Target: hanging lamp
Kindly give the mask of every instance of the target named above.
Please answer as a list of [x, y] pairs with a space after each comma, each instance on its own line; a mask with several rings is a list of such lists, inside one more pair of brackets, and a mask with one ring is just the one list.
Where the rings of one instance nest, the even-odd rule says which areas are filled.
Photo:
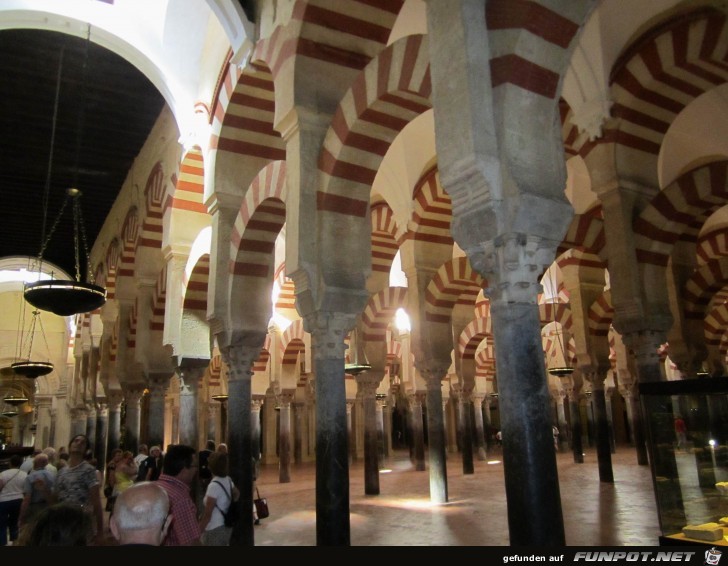
[[553, 300], [553, 309], [552, 313], [553, 317], [553, 323], [558, 345], [560, 349], [564, 363], [564, 366], [551, 367], [547, 370], [550, 374], [560, 378], [564, 378], [574, 373], [575, 368], [569, 365], [567, 359], [567, 354], [565, 346], [562, 340], [562, 328], [560, 322], [558, 327], [555, 325], [557, 324], [556, 319], [558, 299], [558, 288], [556, 284], [556, 279], [554, 271], [554, 266], [550, 267], [551, 277]]
[[[27, 335], [23, 332], [24, 325], [19, 326], [21, 329], [18, 334], [18, 351], [15, 355], [19, 361], [12, 363], [10, 367], [14, 376], [17, 374], [27, 378], [34, 379], [48, 374], [53, 371], [54, 366], [51, 362], [33, 358], [33, 345], [36, 332], [36, 326], [40, 325], [40, 331], [45, 343], [46, 351], [49, 351], [42, 325], [42, 320], [40, 317], [40, 311], [36, 309], [32, 314], [31, 324]], [[23, 321], [25, 318], [24, 307], [20, 315]], [[27, 351], [27, 355], [23, 354]]]
[[356, 325], [350, 333], [349, 346], [352, 355], [350, 359], [350, 363], [345, 364], [345, 373], [355, 376], [371, 369], [371, 365], [368, 364], [363, 346], [363, 341], [361, 344], [358, 335], [358, 329]]
[[0, 414], [2, 414], [2, 416], [9, 417], [14, 417], [18, 415], [19, 411], [15, 407], [8, 405], [3, 405], [3, 409], [1, 413]]
[[[61, 50], [57, 77], [50, 150], [43, 202], [43, 223], [41, 247], [38, 257], [38, 270], [41, 271], [45, 251], [69, 203], [72, 210], [75, 259], [75, 280], [55, 279], [43, 279], [24, 285], [24, 298], [35, 307], [62, 316], [67, 316], [94, 311], [106, 303], [106, 289], [93, 283], [86, 234], [80, 204], [82, 193], [76, 186], [79, 166], [80, 145], [85, 115], [85, 102], [87, 87], [87, 67], [91, 28], [89, 24], [86, 41], [83, 65], [82, 91], [84, 99], [81, 101], [76, 134], [76, 143], [73, 186], [66, 191], [66, 197], [51, 227], [50, 231], [46, 232], [52, 169], [63, 63], [65, 48]], [[81, 276], [81, 243], [84, 249], [87, 275], [84, 282]]]

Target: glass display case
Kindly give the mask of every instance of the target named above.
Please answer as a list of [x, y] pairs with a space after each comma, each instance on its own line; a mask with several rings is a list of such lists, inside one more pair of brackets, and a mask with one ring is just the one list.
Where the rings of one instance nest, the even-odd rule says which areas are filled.
[[660, 544], [669, 545], [703, 544], [713, 546], [728, 546], [728, 377], [708, 377], [676, 381], [639, 384], [641, 407], [661, 531]]

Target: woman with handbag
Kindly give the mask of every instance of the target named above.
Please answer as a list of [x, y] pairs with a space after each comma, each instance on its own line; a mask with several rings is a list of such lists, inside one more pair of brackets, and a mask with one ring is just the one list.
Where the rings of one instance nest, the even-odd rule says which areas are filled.
[[232, 530], [232, 515], [231, 510], [236, 507], [231, 504], [239, 499], [240, 493], [228, 474], [229, 461], [227, 453], [214, 452], [209, 455], [208, 466], [212, 474], [212, 478], [207, 487], [203, 502], [204, 508], [200, 519], [201, 541], [204, 546], [228, 546]]

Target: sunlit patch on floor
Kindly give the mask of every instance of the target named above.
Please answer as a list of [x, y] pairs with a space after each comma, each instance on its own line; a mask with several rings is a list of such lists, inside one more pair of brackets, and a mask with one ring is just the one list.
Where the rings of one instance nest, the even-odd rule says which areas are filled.
[[488, 460], [487, 464], [490, 465], [500, 464], [503, 462], [500, 460]]

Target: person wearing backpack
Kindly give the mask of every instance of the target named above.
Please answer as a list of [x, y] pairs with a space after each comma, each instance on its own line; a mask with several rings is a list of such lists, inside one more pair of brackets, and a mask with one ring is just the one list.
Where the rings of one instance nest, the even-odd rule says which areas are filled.
[[239, 491], [228, 474], [229, 464], [228, 453], [214, 452], [209, 457], [208, 464], [212, 477], [207, 487], [203, 501], [203, 511], [200, 520], [200, 528], [202, 532], [201, 541], [204, 546], [228, 546], [232, 530], [233, 517], [229, 512], [237, 506], [231, 506], [233, 501], [237, 501], [240, 495]]

